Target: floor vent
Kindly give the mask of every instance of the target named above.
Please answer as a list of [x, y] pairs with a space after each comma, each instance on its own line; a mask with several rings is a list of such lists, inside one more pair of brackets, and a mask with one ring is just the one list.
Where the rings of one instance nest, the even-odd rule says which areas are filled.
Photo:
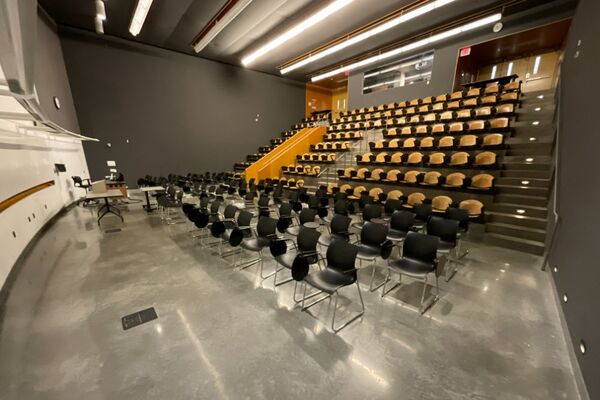
[[154, 308], [152, 307], [123, 317], [122, 316], [121, 321], [123, 326], [123, 330], [127, 330], [158, 318], [158, 316]]

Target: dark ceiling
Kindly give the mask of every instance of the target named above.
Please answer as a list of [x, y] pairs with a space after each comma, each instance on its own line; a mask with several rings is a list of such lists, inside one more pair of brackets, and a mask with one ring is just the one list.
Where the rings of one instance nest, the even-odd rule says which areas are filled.
[[[104, 26], [105, 34], [195, 55], [190, 43], [195, 36], [225, 4], [227, 0], [154, 0], [141, 32], [136, 38], [127, 31], [137, 0], [104, 0], [107, 17]], [[214, 39], [198, 56], [238, 65], [242, 57], [283, 32], [302, 19], [328, 4], [330, 0], [253, 0], [247, 8]], [[312, 29], [306, 31], [258, 60], [249, 68], [278, 75], [277, 66], [387, 14], [414, 2], [414, 0], [354, 0], [353, 2]], [[504, 4], [507, 0], [457, 0], [457, 1], [431, 13], [408, 22], [386, 33], [372, 37], [358, 44], [291, 73], [290, 77], [297, 79], [306, 79], [306, 75], [340, 61], [378, 48], [434, 26], [483, 9]], [[39, 0], [39, 4], [59, 25], [94, 31], [95, 0]], [[551, 2], [550, 0], [523, 0], [522, 8]]]

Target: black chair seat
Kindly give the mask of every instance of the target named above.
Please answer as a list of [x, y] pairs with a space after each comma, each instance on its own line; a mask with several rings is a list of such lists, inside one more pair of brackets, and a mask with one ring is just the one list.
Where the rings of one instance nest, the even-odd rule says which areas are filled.
[[382, 250], [378, 247], [365, 244], [359, 244], [358, 247], [358, 252], [357, 257], [358, 259], [367, 260], [371, 260], [380, 255]]
[[401, 259], [393, 261], [389, 263], [390, 268], [395, 270], [400, 273], [414, 277], [421, 278], [435, 270], [435, 266], [433, 264], [424, 262], [406, 257], [401, 258]]
[[390, 229], [388, 232], [387, 237], [388, 240], [397, 241], [403, 240], [405, 239], [408, 232], [394, 229]]
[[301, 226], [298, 225], [294, 226], [287, 228], [286, 232], [291, 235], [296, 236], [298, 236], [300, 231], [300, 227]]
[[342, 235], [334, 234], [331, 234], [327, 235], [321, 235], [319, 238], [318, 243], [323, 246], [327, 247], [330, 245], [332, 241], [337, 240], [341, 240], [348, 241], [348, 238]]
[[264, 248], [269, 246], [271, 241], [267, 238], [261, 237], [257, 237], [259, 238], [253, 238], [242, 241], [241, 246], [242, 248], [253, 251], [259, 251]]
[[275, 257], [275, 259], [278, 263], [286, 268], [291, 269], [294, 261], [297, 255], [297, 251], [291, 251]]
[[456, 243], [440, 240], [437, 250], [438, 252], [443, 254], [451, 252], [456, 246]]
[[315, 288], [323, 291], [327, 293], [332, 293], [342, 287], [355, 283], [355, 277], [351, 274], [345, 274], [332, 269], [326, 269], [321, 271], [317, 271], [309, 274], [304, 278], [306, 282]]

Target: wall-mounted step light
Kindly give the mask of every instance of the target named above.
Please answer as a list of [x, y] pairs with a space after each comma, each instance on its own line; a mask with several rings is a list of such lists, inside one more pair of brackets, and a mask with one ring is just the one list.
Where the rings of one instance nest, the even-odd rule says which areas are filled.
[[540, 122], [538, 121], [534, 121], [533, 120], [532, 125], [536, 126], [540, 124]]
[[540, 111], [541, 111], [541, 107], [537, 107], [533, 110], [537, 112]]
[[133, 36], [137, 36], [140, 32], [144, 23], [149, 10], [152, 4], [153, 0], [138, 0], [138, 2], [135, 10], [130, 24], [129, 31]]
[[95, 29], [96, 33], [100, 34], [104, 34], [104, 28], [103, 24], [106, 19], [106, 15], [105, 6], [103, 0], [95, 0], [96, 15], [95, 18]]
[[311, 81], [314, 82], [372, 64], [406, 52], [414, 50], [448, 38], [456, 36], [462, 33], [470, 31], [480, 27], [492, 24], [501, 19], [503, 14], [498, 13], [489, 16], [446, 31], [442, 32], [395, 49], [356, 62], [349, 65], [340, 67], [331, 71], [311, 77]]
[[581, 353], [582, 354], [586, 354], [587, 349], [586, 344], [584, 340], [582, 340], [581, 339], [579, 348]]
[[525, 161], [529, 163], [533, 162], [534, 160], [534, 158], [528, 157], [530, 158], [526, 158]]
[[322, 51], [312, 54], [308, 57], [286, 67], [281, 69], [280, 73], [285, 74], [306, 65], [342, 50], [388, 30], [408, 21], [431, 12], [438, 8], [453, 2], [457, 0], [437, 0], [420, 7], [416, 8], [386, 22], [372, 28], [355, 36], [350, 37], [343, 41]]
[[285, 32], [242, 59], [242, 63], [245, 67], [260, 57], [300, 34], [304, 31], [327, 18], [352, 2], [354, 0], [335, 0], [335, 1]]
[[524, 214], [526, 211], [523, 209], [518, 209], [515, 211], [519, 214]]

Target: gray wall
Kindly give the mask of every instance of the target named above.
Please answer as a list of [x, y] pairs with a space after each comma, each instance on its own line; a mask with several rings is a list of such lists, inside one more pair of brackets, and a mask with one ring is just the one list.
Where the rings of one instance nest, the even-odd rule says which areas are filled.
[[[43, 11], [39, 10], [37, 25], [36, 60], [34, 68], [34, 82], [42, 110], [50, 120], [73, 132], [79, 132], [79, 126], [66, 70], [60, 41], [55, 24]], [[53, 99], [54, 95], [58, 97], [61, 105], [60, 109], [56, 109]]]
[[[562, 68], [561, 83], [557, 183], [556, 187], [558, 212], [560, 216], [555, 243], [550, 258], [550, 266], [559, 268], [557, 272], [553, 272], [559, 295], [567, 294], [568, 302], [562, 305], [578, 360], [586, 382], [591, 399], [600, 399], [600, 321], [598, 308], [600, 304], [600, 269], [597, 249], [599, 237], [600, 217], [596, 208], [600, 202], [600, 181], [598, 173], [598, 152], [600, 148], [600, 133], [597, 122], [598, 108], [597, 95], [600, 91], [598, 68], [600, 64], [600, 45], [598, 41], [598, 16], [600, 12], [600, 3], [596, 0], [581, 0], [571, 28]], [[579, 351], [579, 343], [582, 339], [587, 343], [587, 353], [583, 356]]]
[[130, 185], [144, 175], [230, 170], [234, 163], [257, 151], [258, 146], [264, 145], [303, 117], [305, 89], [302, 83], [166, 50], [108, 37], [102, 37], [65, 28], [60, 31], [69, 78], [82, 131], [86, 134], [100, 139], [102, 143], [86, 143], [84, 147], [92, 177], [99, 178], [107, 174], [106, 160], [114, 160]]
[[[498, 33], [493, 33], [491, 27], [482, 28], [471, 34], [461, 36], [454, 40], [443, 42], [432, 48], [435, 50], [433, 68], [430, 83], [421, 82], [411, 85], [363, 95], [362, 92], [364, 71], [371, 69], [374, 65], [350, 74], [348, 82], [348, 109], [358, 108], [407, 100], [451, 92], [453, 87], [459, 50], [464, 47], [487, 41], [569, 17], [572, 15], [572, 5], [560, 3], [532, 9], [526, 12], [503, 19], [504, 29]], [[398, 58], [403, 58], [431, 50], [431, 47], [425, 47], [413, 52], [408, 53]]]

